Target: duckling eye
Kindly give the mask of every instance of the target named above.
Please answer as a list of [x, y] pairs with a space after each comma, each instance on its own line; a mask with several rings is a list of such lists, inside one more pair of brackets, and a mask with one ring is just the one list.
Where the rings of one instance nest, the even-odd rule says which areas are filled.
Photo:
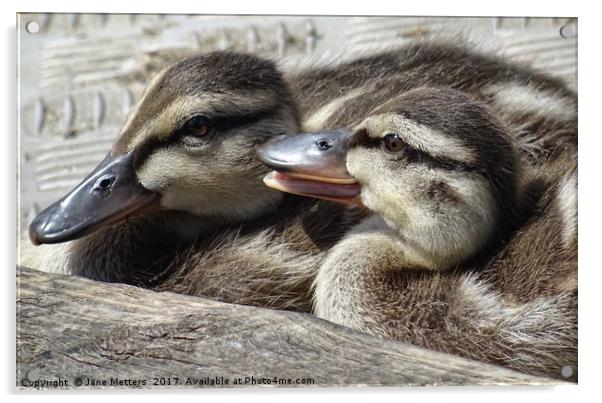
[[383, 146], [385, 150], [390, 153], [397, 153], [404, 149], [404, 144], [397, 134], [391, 133], [386, 135], [385, 135], [382, 141]]
[[184, 129], [186, 134], [198, 137], [201, 137], [207, 134], [209, 130], [209, 121], [205, 116], [201, 115], [197, 115], [189, 119], [184, 125]]

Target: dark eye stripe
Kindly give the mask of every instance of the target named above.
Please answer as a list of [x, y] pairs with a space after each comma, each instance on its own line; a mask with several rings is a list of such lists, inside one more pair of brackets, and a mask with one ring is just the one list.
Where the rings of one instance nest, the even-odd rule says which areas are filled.
[[[456, 160], [450, 158], [439, 156], [434, 156], [427, 152], [416, 148], [404, 141], [404, 146], [399, 154], [399, 159], [406, 159], [409, 163], [416, 164], [424, 164], [430, 167], [447, 170], [456, 170], [460, 171], [473, 172], [477, 170], [474, 166], [465, 162]], [[354, 134], [350, 140], [349, 148], [360, 147], [373, 149], [382, 147], [382, 139], [378, 138], [370, 137], [366, 130], [360, 130]], [[387, 154], [392, 156], [395, 154]]]
[[[245, 114], [237, 115], [216, 114], [209, 118], [209, 131], [225, 131], [248, 125], [254, 124], [264, 118], [276, 112], [268, 109]], [[166, 139], [158, 139], [153, 136], [137, 146], [134, 159], [136, 167], [140, 166], [146, 159], [150, 155], [157, 149], [163, 147], [168, 147], [180, 141], [187, 132], [183, 126]]]
[[275, 113], [275, 111], [271, 109], [267, 110], [259, 110], [244, 114], [236, 115], [220, 114], [218, 113], [211, 117], [210, 122], [211, 127], [222, 131], [229, 130], [240, 127], [253, 124]]
[[[208, 117], [208, 121], [209, 131], [213, 132], [216, 131], [221, 131], [223, 132], [247, 125], [251, 125], [256, 123], [262, 119], [274, 113], [274, 110], [259, 110], [254, 112], [238, 115], [232, 115], [216, 113]], [[181, 136], [187, 134], [187, 130], [184, 123], [181, 128], [176, 130], [167, 142], [178, 141]]]

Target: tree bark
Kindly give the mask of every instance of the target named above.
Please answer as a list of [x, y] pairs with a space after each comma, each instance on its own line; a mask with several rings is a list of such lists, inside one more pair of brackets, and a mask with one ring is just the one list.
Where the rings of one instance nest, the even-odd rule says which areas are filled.
[[[563, 383], [557, 380], [530, 376], [506, 369], [367, 335], [324, 321], [310, 315], [230, 304], [169, 293], [159, 293], [123, 285], [94, 282], [78, 277], [44, 273], [17, 267], [17, 387], [22, 388], [66, 388], [79, 387], [161, 388], [213, 386], [212, 380], [223, 386], [303, 386], [301, 379], [313, 379], [313, 386], [485, 385], [518, 384], [545, 385]], [[43, 383], [60, 380], [64, 383]]]

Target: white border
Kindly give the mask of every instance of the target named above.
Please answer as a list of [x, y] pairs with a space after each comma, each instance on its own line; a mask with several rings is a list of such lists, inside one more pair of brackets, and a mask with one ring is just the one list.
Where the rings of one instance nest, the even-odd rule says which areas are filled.
[[[370, 398], [400, 401], [406, 400], [464, 402], [472, 400], [495, 402], [517, 398], [521, 399], [570, 402], [598, 393], [598, 371], [600, 360], [600, 305], [596, 299], [601, 293], [600, 261], [597, 244], [601, 226], [599, 210], [602, 205], [600, 176], [602, 157], [601, 136], [596, 119], [602, 117], [600, 77], [602, 73], [600, 58], [602, 18], [591, 2], [503, 0], [493, 4], [461, 0], [447, 1], [394, 1], [390, 0], [338, 1], [328, 2], [323, 0], [275, 1], [190, 1], [180, 0], [135, 2], [122, 0], [78, 1], [57, 0], [47, 1], [20, 0], [13, 5], [3, 0], [0, 16], [4, 35], [2, 61], [3, 94], [0, 98], [3, 128], [1, 135], [3, 156], [2, 160], [3, 186], [6, 196], [2, 198], [2, 254], [5, 259], [4, 272], [4, 293], [2, 299], [6, 330], [2, 333], [4, 366], [0, 375], [5, 393], [10, 394], [9, 399], [35, 397], [35, 393], [15, 395], [15, 339], [14, 286], [16, 199], [16, 51], [15, 12], [75, 12], [263, 14], [411, 15], [548, 16], [579, 16], [579, 114], [580, 132], [579, 219], [580, 239], [579, 261], [580, 313], [579, 340], [580, 354], [579, 371], [580, 377], [579, 386], [544, 388], [478, 388], [472, 387], [440, 388], [303, 389], [299, 390], [219, 390], [170, 392], [179, 400], [192, 394], [197, 399], [216, 399], [230, 396], [263, 402], [289, 400], [305, 401], [323, 395], [327, 398], [343, 393], [347, 399], [356, 400]], [[62, 394], [48, 393], [38, 397], [51, 402], [81, 400], [105, 401], [108, 392], [112, 400], [122, 394], [107, 391], [84, 397], [79, 393]], [[166, 397], [164, 392], [146, 391], [143, 398], [152, 401], [163, 401]]]

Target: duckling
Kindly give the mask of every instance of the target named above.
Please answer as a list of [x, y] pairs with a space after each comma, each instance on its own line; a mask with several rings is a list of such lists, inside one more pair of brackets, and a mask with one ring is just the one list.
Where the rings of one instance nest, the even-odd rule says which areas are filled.
[[[304, 265], [335, 239], [347, 219], [346, 213], [338, 206], [296, 197], [290, 197], [261, 185], [267, 168], [253, 157], [255, 147], [273, 136], [298, 130], [299, 118], [287, 84], [272, 62], [248, 55], [224, 52], [216, 52], [188, 58], [162, 71], [150, 82], [134, 112], [125, 123], [110, 153], [89, 176], [66, 196], [39, 214], [30, 225], [30, 236], [33, 244], [49, 244], [42, 253], [27, 250], [20, 263], [32, 267], [45, 267], [98, 280], [131, 284], [149, 288], [174, 289], [188, 293], [212, 290], [210, 295], [231, 302], [251, 300], [243, 295], [256, 287], [269, 294], [256, 296], [253, 300], [277, 300], [276, 306], [309, 310], [309, 297], [304, 297], [312, 280], [301, 266], [294, 264], [296, 258]], [[190, 283], [181, 276], [193, 268], [191, 256], [205, 249], [213, 258], [213, 276], [203, 271], [203, 284]], [[243, 238], [248, 242], [281, 242], [263, 254], [249, 250], [246, 257], [224, 244], [241, 243]], [[234, 263], [237, 252], [240, 260], [236, 266], [258, 266], [257, 287], [247, 286], [253, 275], [239, 272], [225, 263]], [[287, 285], [275, 286], [268, 276], [271, 266], [273, 278], [282, 280], [285, 274], [291, 278]], [[218, 246], [222, 247], [223, 259], [221, 264], [215, 262]], [[229, 278], [229, 284], [216, 283], [223, 278]]]
[[[264, 178], [267, 185], [280, 190], [315, 197], [360, 202], [373, 212], [329, 251], [314, 281], [314, 313], [321, 318], [382, 337], [400, 340], [424, 347], [510, 367], [532, 374], [560, 377], [563, 366], [572, 367], [576, 379], [577, 351], [576, 170], [571, 153], [554, 157], [542, 170], [534, 170], [530, 178], [510, 133], [486, 105], [457, 90], [442, 88], [419, 88], [406, 92], [382, 105], [351, 132], [343, 130], [274, 139], [258, 149], [262, 160], [277, 171]], [[313, 164], [299, 164], [284, 157], [289, 149], [304, 150]]]

